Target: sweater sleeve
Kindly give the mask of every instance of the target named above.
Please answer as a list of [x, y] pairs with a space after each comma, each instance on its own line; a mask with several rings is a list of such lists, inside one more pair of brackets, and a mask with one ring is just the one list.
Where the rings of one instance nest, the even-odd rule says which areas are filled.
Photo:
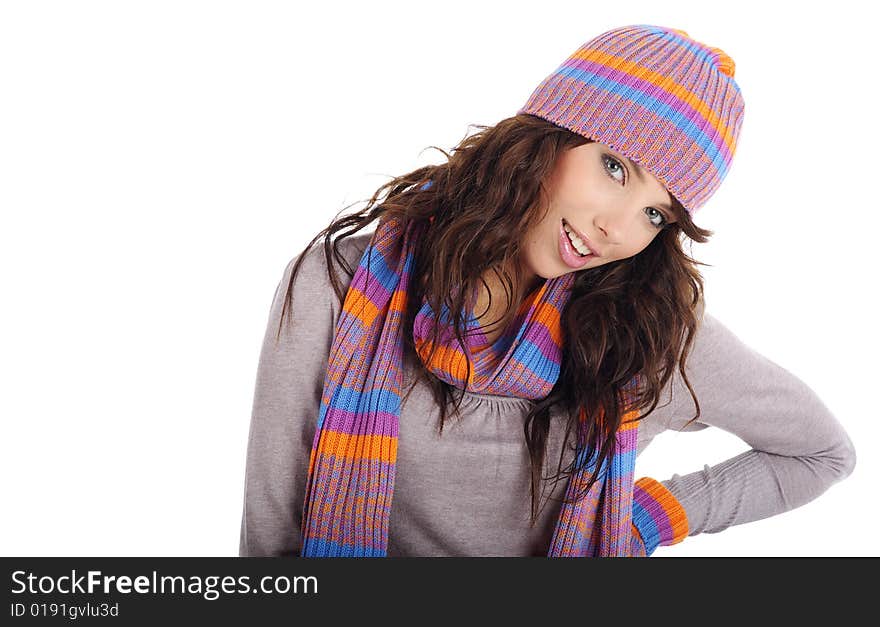
[[[288, 303], [280, 338], [275, 340], [284, 300], [289, 297], [287, 287], [296, 257], [287, 264], [273, 297], [258, 363], [247, 447], [243, 509], [241, 522], [239, 556], [296, 556], [300, 549], [300, 533], [305, 483], [310, 452], [319, 410], [327, 362], [340, 304], [330, 284], [322, 245], [317, 245], [307, 251], [292, 288], [294, 301]], [[343, 287], [347, 286], [346, 274], [337, 269], [337, 275]], [[348, 244], [344, 241], [340, 248], [344, 251]]]
[[[843, 427], [811, 388], [790, 372], [749, 347], [713, 316], [704, 314], [685, 368], [700, 405], [701, 415], [687, 431], [714, 426], [737, 436], [752, 448], [713, 466], [704, 465], [703, 469], [683, 475], [676, 474], [661, 482], [686, 513], [689, 535], [720, 532], [729, 527], [773, 516], [806, 504], [852, 473], [856, 459], [854, 446]], [[664, 397], [655, 410], [668, 429], [679, 430], [695, 415], [694, 401], [677, 370], [670, 383], [671, 401], [664, 406]]]

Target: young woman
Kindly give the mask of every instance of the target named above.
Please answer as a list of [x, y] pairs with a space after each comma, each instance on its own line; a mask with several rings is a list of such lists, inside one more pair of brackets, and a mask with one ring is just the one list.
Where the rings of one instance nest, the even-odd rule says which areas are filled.
[[[713, 234], [692, 222], [693, 213], [717, 190], [731, 166], [745, 110], [731, 57], [677, 29], [636, 24], [609, 30], [580, 47], [538, 86], [518, 114], [463, 140], [443, 165], [421, 167], [380, 187], [362, 212], [333, 221], [286, 268], [275, 294], [259, 365], [248, 450], [240, 555], [365, 556], [647, 556], [662, 546], [784, 512], [812, 500], [853, 471], [855, 452], [847, 433], [812, 390], [789, 372], [746, 346], [705, 310], [699, 263], [684, 253], [681, 234], [702, 243]], [[662, 480], [634, 476], [635, 458], [665, 429], [695, 430], [716, 426], [739, 436], [753, 448], [715, 466]], [[353, 235], [378, 219], [375, 231]]]

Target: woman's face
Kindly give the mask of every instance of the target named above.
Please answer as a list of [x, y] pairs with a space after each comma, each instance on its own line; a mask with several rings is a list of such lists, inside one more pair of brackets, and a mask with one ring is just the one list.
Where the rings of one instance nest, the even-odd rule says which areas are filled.
[[[560, 156], [548, 181], [550, 207], [544, 219], [525, 236], [522, 262], [526, 276], [534, 280], [536, 275], [548, 280], [567, 273], [595, 267], [639, 254], [661, 232], [660, 226], [676, 220], [670, 205], [671, 197], [663, 185], [651, 174], [604, 144], [593, 142], [567, 150]], [[581, 239], [592, 254], [585, 258], [577, 256], [564, 230], [563, 221], [582, 235]]]

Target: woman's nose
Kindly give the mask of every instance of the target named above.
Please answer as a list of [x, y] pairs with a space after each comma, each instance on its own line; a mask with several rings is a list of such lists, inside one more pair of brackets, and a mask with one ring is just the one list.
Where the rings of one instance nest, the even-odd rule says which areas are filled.
[[597, 246], [604, 244], [619, 244], [628, 227], [629, 218], [623, 212], [612, 209], [608, 209], [596, 214], [594, 221], [597, 237], [602, 237], [601, 241], [596, 242]]

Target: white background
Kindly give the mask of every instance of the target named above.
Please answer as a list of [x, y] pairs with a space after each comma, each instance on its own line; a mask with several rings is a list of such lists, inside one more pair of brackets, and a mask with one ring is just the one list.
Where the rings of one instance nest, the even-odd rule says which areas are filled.
[[[735, 161], [726, 181], [695, 219], [717, 235], [692, 253], [704, 263], [708, 309], [747, 343], [809, 384], [844, 425], [857, 447], [855, 473], [799, 509], [659, 549], [656, 556], [739, 555], [878, 555], [872, 524], [877, 520], [877, 285], [874, 241], [878, 230], [877, 104], [868, 89], [876, 80], [876, 29], [859, 2], [744, 4], [693, 2], [326, 2], [29, 2], [0, 4], [0, 265], [3, 305], [0, 309], [0, 455], [3, 509], [0, 554], [12, 556], [230, 556], [238, 552], [246, 448], [257, 361], [272, 296], [285, 264], [347, 204], [363, 202], [390, 177], [445, 158], [430, 145], [449, 150], [476, 124], [492, 125], [516, 112], [539, 82], [583, 42], [612, 27], [643, 22], [679, 28], [733, 56], [747, 111]], [[639, 459], [637, 473], [662, 478], [701, 469], [749, 448], [744, 442], [715, 428], [695, 433], [661, 435]]]

